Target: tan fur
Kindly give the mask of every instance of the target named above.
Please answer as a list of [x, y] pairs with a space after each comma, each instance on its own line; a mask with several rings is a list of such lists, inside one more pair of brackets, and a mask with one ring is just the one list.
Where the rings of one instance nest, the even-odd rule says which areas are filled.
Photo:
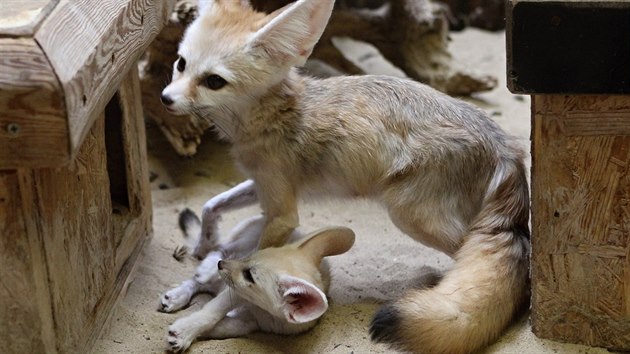
[[[376, 316], [371, 328], [373, 339], [388, 342], [402, 349], [426, 353], [465, 353], [474, 351], [496, 339], [527, 300], [528, 219], [529, 203], [522, 154], [500, 128], [479, 109], [413, 81], [381, 76], [340, 77], [318, 80], [300, 75], [292, 66], [301, 61], [301, 53], [310, 53], [309, 43], [320, 36], [327, 19], [325, 12], [332, 9], [333, 0], [300, 0], [284, 12], [262, 20], [259, 15], [244, 11], [261, 28], [230, 25], [221, 9], [204, 12], [198, 23], [221, 24], [219, 28], [206, 28], [212, 35], [201, 33], [196, 23], [189, 29], [179, 49], [191, 64], [191, 72], [183, 72], [183, 77], [194, 77], [201, 71], [226, 70], [228, 85], [216, 92], [201, 88], [198, 97], [177, 99], [172, 108], [181, 112], [195, 112], [212, 120], [223, 137], [233, 143], [232, 154], [245, 175], [255, 182], [257, 195], [266, 217], [261, 247], [281, 245], [298, 223], [297, 202], [299, 198], [326, 195], [370, 198], [382, 204], [395, 224], [414, 239], [454, 257], [456, 264], [435, 288], [411, 291], [400, 300], [383, 308]], [[177, 95], [175, 87], [167, 87], [163, 93]], [[293, 58], [287, 59], [287, 48], [294, 48]]]
[[[330, 282], [329, 267], [324, 258], [345, 253], [352, 247], [355, 237], [353, 231], [344, 227], [322, 229], [302, 238], [300, 232], [296, 230], [291, 234], [293, 242], [278, 248], [255, 249], [260, 237], [264, 219], [261, 215], [244, 220], [235, 227], [229, 241], [217, 245], [201, 263], [215, 263], [211, 269], [198, 269], [197, 272], [210, 272], [202, 282], [197, 278], [188, 280], [161, 295], [160, 308], [162, 312], [173, 312], [186, 306], [194, 295], [200, 292], [218, 292], [216, 296], [199, 310], [177, 320], [169, 328], [167, 338], [169, 352], [182, 353], [199, 337], [216, 339], [240, 337], [258, 331], [287, 335], [301, 333], [313, 327], [328, 308], [327, 292]], [[188, 237], [196, 237], [199, 230], [199, 219], [189, 209], [180, 213], [180, 227]], [[237, 258], [221, 259], [227, 253]]]

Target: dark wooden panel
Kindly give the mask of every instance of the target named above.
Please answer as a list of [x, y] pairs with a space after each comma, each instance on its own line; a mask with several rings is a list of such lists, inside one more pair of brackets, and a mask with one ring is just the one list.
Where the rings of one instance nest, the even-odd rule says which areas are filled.
[[630, 2], [624, 1], [542, 1], [538, 0], [524, 1], [512, 0], [507, 10], [507, 27], [508, 85], [511, 91], [517, 93], [604, 93], [613, 94], [630, 93], [630, 22]]

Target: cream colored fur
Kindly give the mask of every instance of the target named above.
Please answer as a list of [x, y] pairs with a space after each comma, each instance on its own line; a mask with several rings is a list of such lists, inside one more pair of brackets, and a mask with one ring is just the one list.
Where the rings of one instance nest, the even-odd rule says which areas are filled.
[[[162, 295], [160, 301], [160, 310], [164, 312], [175, 312], [187, 305], [193, 296], [200, 292], [219, 292], [218, 296], [209, 302], [200, 310], [177, 320], [169, 328], [167, 339], [169, 352], [183, 352], [198, 338], [218, 339], [240, 337], [256, 331], [287, 335], [301, 333], [313, 327], [328, 308], [326, 293], [330, 284], [330, 276], [325, 257], [346, 253], [354, 244], [354, 234], [350, 229], [342, 227], [322, 229], [304, 237], [297, 231], [292, 232], [291, 243], [277, 248], [273, 247], [255, 251], [264, 224], [262, 216], [255, 216], [245, 220], [237, 226], [227, 242], [216, 245], [216, 252], [229, 255], [230, 259], [211, 258], [214, 262], [211, 275], [203, 283], [191, 278]], [[199, 219], [189, 211], [180, 214], [180, 225], [186, 234], [197, 231]]]
[[[264, 211], [265, 221], [260, 248], [283, 244], [299, 222], [297, 204], [299, 198], [319, 197], [323, 195], [368, 198], [382, 204], [394, 223], [412, 238], [452, 256], [457, 262], [434, 288], [410, 291], [399, 300], [384, 306], [375, 316], [371, 329], [372, 339], [390, 343], [398, 348], [425, 353], [466, 353], [474, 351], [495, 340], [527, 300], [529, 236], [528, 223], [529, 211], [528, 190], [521, 153], [500, 128], [479, 109], [413, 81], [382, 76], [352, 76], [319, 80], [301, 75], [294, 67], [303, 63], [323, 31], [333, 6], [334, 0], [301, 0], [266, 17], [237, 0], [216, 0], [211, 2], [186, 32], [178, 54], [188, 62], [182, 73], [175, 69], [173, 81], [163, 92], [172, 112], [195, 113], [213, 121], [221, 136], [233, 144], [232, 153], [243, 173], [252, 180], [250, 204], [258, 199]], [[201, 244], [212, 233], [216, 212], [212, 204], [204, 207]], [[216, 90], [204, 86], [204, 79], [213, 74], [222, 76], [228, 84]]]

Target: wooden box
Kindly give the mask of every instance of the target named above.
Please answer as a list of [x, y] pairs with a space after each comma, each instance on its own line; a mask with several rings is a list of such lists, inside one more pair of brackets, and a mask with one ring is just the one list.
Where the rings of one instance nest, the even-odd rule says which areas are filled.
[[97, 338], [126, 282], [143, 245], [151, 230], [151, 206], [146, 155], [145, 134], [136, 64], [139, 57], [167, 20], [173, 1], [149, 0], [32, 0], [12, 2], [0, 12], [0, 340], [2, 353], [86, 353]]
[[507, 10], [508, 85], [513, 92], [532, 95], [532, 302], [531, 322], [534, 334], [544, 338], [621, 350], [630, 350], [630, 44], [630, 3], [617, 1], [567, 1], [511, 0]]

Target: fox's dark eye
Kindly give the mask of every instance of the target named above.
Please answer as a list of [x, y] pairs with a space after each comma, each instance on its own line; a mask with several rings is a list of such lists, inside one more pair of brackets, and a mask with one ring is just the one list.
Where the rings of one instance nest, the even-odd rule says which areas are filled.
[[176, 68], [179, 72], [183, 72], [184, 71], [186, 66], [186, 62], [184, 58], [183, 57], [179, 57]]
[[220, 76], [215, 74], [211, 74], [213, 75], [209, 75], [203, 79], [202, 84], [208, 88], [212, 90], [218, 90], [225, 86], [228, 82]]
[[252, 275], [251, 270], [251, 268], [247, 268], [243, 270], [243, 276], [245, 280], [251, 283], [254, 283], [255, 285], [255, 282]]

